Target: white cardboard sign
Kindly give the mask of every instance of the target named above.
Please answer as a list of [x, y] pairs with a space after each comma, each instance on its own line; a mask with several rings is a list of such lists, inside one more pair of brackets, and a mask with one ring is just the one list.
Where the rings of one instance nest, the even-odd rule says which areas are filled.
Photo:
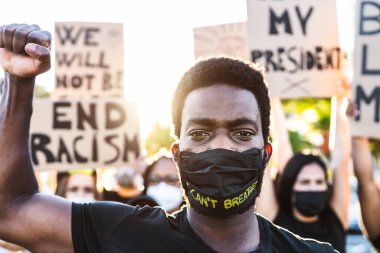
[[31, 122], [30, 139], [30, 143], [31, 157], [36, 170], [63, 170], [87, 167], [115, 166], [119, 166], [127, 164], [133, 164], [139, 155], [141, 150], [139, 124], [136, 104], [128, 102], [118, 98], [99, 98], [97, 99], [76, 99], [64, 100], [38, 99], [34, 100], [34, 111]]
[[354, 79], [352, 85], [353, 99], [357, 104], [361, 112], [359, 117], [355, 120], [351, 120], [351, 131], [352, 135], [374, 137], [380, 137], [380, 42], [380, 1], [368, 0], [357, 0], [356, 5], [356, 18], [354, 64]]
[[247, 0], [248, 21], [247, 25], [248, 39], [248, 45], [250, 60], [259, 64], [266, 70], [266, 78], [269, 83], [270, 96], [275, 97], [287, 98], [310, 97], [330, 97], [337, 93], [337, 83], [342, 76], [342, 54], [339, 44], [336, 8], [335, 0], [265, 0]]
[[124, 58], [123, 35], [123, 25], [119, 23], [96, 23], [74, 22], [57, 22], [55, 25], [55, 89], [53, 93], [54, 97], [80, 97], [123, 96], [124, 78]]
[[224, 55], [236, 57], [246, 59], [248, 59], [247, 39], [246, 22], [241, 22], [237, 23], [232, 23], [213, 26], [201, 27], [193, 29], [194, 35], [194, 46], [195, 58], [212, 56], [215, 55]]

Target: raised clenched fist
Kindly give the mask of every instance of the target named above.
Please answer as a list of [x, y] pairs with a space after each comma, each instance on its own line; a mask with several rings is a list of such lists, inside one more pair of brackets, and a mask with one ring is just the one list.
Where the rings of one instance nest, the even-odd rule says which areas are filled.
[[0, 26], [0, 63], [5, 72], [14, 77], [23, 79], [32, 78], [50, 69], [51, 64], [50, 55], [51, 34], [49, 32], [41, 30], [38, 25], [14, 24]]

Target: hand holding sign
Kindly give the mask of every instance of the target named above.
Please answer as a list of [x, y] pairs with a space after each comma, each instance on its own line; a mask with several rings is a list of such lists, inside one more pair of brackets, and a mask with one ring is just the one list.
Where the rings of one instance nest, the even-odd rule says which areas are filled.
[[15, 76], [21, 78], [31, 78], [50, 69], [50, 51], [49, 51], [51, 36], [49, 32], [40, 30], [40, 28], [36, 25], [14, 24], [9, 24], [11, 25], [0, 26], [0, 63], [6, 73], [7, 71], [11, 76]]

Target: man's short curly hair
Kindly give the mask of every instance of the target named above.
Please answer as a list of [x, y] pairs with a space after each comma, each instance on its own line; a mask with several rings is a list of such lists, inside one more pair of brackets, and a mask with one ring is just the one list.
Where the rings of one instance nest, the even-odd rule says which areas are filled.
[[270, 118], [270, 102], [267, 85], [263, 74], [263, 70], [253, 63], [238, 59], [223, 56], [221, 57], [213, 57], [197, 61], [182, 77], [175, 91], [172, 103], [172, 118], [174, 126], [174, 135], [179, 139], [182, 121], [182, 113], [186, 96], [192, 91], [199, 88], [211, 86], [217, 84], [225, 84], [245, 89], [253, 93], [253, 94], [257, 100], [261, 116], [262, 127], [262, 131], [265, 143], [268, 142]]

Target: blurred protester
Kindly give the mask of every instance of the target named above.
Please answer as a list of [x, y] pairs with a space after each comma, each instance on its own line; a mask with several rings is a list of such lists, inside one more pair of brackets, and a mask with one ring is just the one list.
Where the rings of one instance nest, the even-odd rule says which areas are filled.
[[[272, 180], [269, 169], [264, 177], [263, 189], [257, 203], [257, 211], [278, 225], [288, 229], [292, 232], [306, 238], [310, 238], [330, 243], [334, 248], [342, 253], [345, 253], [345, 237], [348, 225], [349, 190], [349, 142], [348, 123], [344, 114], [342, 115], [341, 110], [336, 110], [337, 122], [336, 138], [334, 148], [332, 152], [331, 164], [333, 177], [332, 185], [329, 179], [329, 172], [327, 166], [321, 157], [317, 155], [300, 153], [294, 154], [285, 165], [280, 164], [288, 159], [280, 156], [279, 161], [278, 173], [275, 180]], [[275, 127], [282, 128], [278, 134], [281, 139], [279, 143], [278, 156], [291, 154], [286, 128], [285, 117], [278, 116], [274, 121]], [[277, 110], [274, 115], [283, 113], [279, 101], [273, 100], [273, 109]], [[342, 107], [342, 100], [336, 100], [338, 109]]]
[[91, 169], [79, 169], [75, 170], [71, 170], [67, 172], [58, 172], [57, 177], [57, 186], [55, 194], [77, 203], [88, 203], [93, 202], [100, 199], [100, 195], [98, 191], [96, 186], [97, 182], [97, 174], [95, 170]]
[[180, 187], [178, 172], [175, 164], [172, 158], [168, 156], [161, 155], [153, 162], [146, 169], [143, 175], [144, 177], [144, 193], [155, 200], [167, 213], [172, 213], [175, 211], [179, 210], [184, 202], [181, 188]]
[[115, 201], [123, 203], [127, 203], [130, 199], [137, 196], [141, 194], [143, 190], [143, 178], [141, 174], [134, 168], [129, 166], [126, 166], [113, 169], [108, 169], [104, 172], [103, 177], [104, 184], [105, 188], [103, 194], [104, 200], [111, 201]]
[[[368, 138], [361, 136], [352, 136], [352, 156], [354, 168], [354, 172], [358, 180], [358, 192], [362, 218], [364, 225], [364, 229], [375, 248], [380, 252], [380, 188], [374, 179], [371, 153]], [[351, 102], [347, 109], [347, 114], [353, 118], [358, 117], [360, 113], [355, 103]]]
[[131, 205], [136, 206], [146, 206], [144, 205], [153, 206], [158, 206], [157, 202], [143, 193], [144, 188], [143, 177], [138, 169], [130, 166], [125, 166], [110, 170], [109, 170], [111, 178], [110, 186], [104, 188], [103, 193], [103, 199], [106, 201], [113, 201]]

